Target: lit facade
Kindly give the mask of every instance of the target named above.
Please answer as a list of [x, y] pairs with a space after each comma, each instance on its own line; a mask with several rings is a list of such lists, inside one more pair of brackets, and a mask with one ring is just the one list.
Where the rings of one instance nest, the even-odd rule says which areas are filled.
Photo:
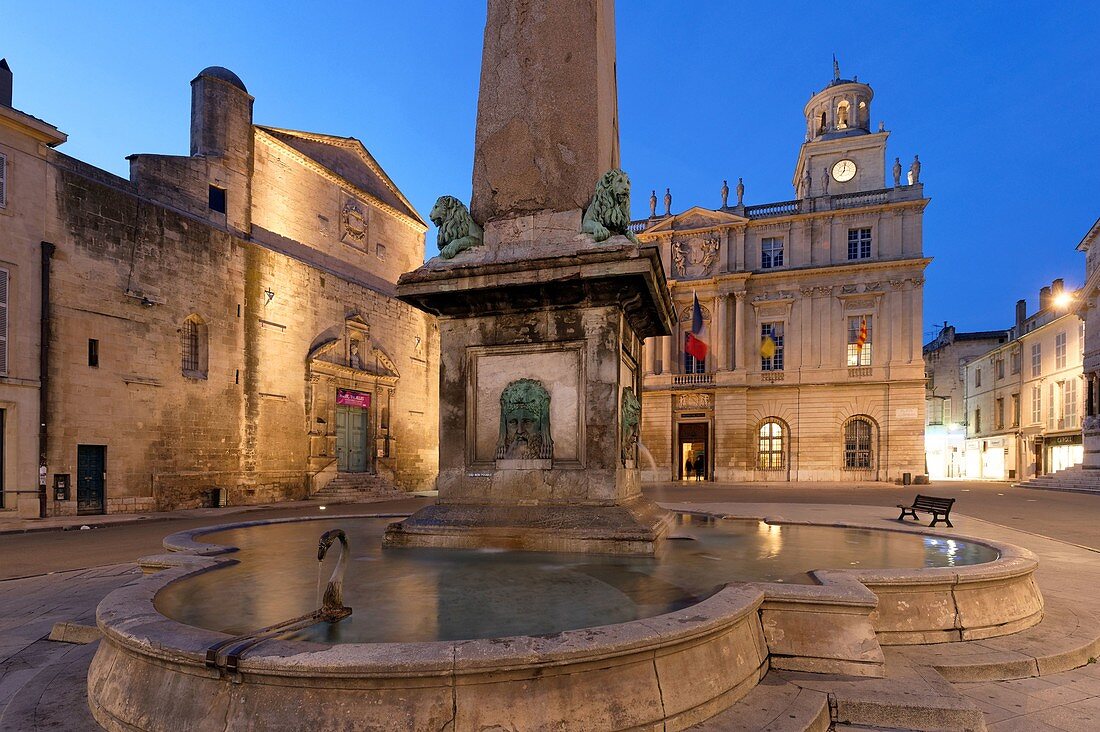
[[945, 324], [938, 336], [923, 347], [927, 385], [925, 441], [927, 471], [931, 479], [960, 478], [966, 475], [966, 364], [1007, 341], [1011, 335], [1007, 330], [957, 333], [955, 327]]
[[[659, 244], [677, 309], [678, 323], [673, 335], [645, 342], [641, 441], [644, 475], [653, 481], [697, 477], [694, 465], [701, 454], [702, 478], [724, 481], [891, 480], [924, 473], [924, 368], [921, 350], [922, 295], [926, 260], [922, 250], [922, 215], [927, 204], [917, 162], [903, 176], [900, 161], [892, 167], [893, 186], [884, 181], [887, 132], [870, 130], [871, 87], [837, 76], [827, 88], [811, 97], [804, 110], [808, 130], [793, 175], [796, 200], [745, 206], [740, 189], [732, 206], [724, 189], [721, 208], [693, 207], [679, 214], [657, 215], [654, 195], [649, 219], [633, 224], [640, 240]], [[705, 361], [684, 354], [684, 341], [692, 326], [692, 302], [698, 295], [704, 320], [701, 337], [710, 347]]]
[[[216, 496], [233, 505], [305, 498], [339, 477], [342, 485], [395, 485], [409, 489], [431, 487], [437, 469], [438, 331], [434, 320], [393, 297], [397, 277], [423, 262], [426, 224], [362, 144], [352, 139], [253, 124], [253, 98], [233, 72], [212, 66], [193, 80], [190, 155], [130, 155], [130, 177], [123, 179], [27, 140], [27, 161], [10, 181], [13, 201], [31, 199], [45, 228], [22, 236], [37, 263], [39, 241], [52, 243], [46, 311], [50, 317], [45, 428], [40, 440], [20, 441], [19, 453], [44, 457], [48, 514], [146, 511], [199, 506]], [[15, 287], [36, 293], [38, 265], [20, 265]], [[12, 357], [22, 359], [35, 350], [34, 338], [22, 337]], [[37, 310], [23, 306], [11, 318], [38, 322]], [[21, 514], [38, 515], [37, 497], [20, 505]]]
[[1024, 302], [1018, 303], [1016, 321], [1009, 340], [966, 364], [966, 433], [965, 474], [967, 478], [998, 480], [1026, 480], [1045, 474], [1057, 472], [1083, 462], [1081, 427], [1086, 408], [1086, 393], [1082, 367], [1085, 325], [1070, 303], [1071, 296], [1059, 279], [1040, 293], [1040, 310], [1029, 317], [1023, 310]]

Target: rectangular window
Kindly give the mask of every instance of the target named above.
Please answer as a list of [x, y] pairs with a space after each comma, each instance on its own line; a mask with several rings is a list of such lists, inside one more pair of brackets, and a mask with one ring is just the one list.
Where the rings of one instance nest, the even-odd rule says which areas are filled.
[[784, 322], [779, 322], [761, 323], [761, 371], [782, 371], [784, 367]]
[[1011, 374], [1015, 375], [1020, 373], [1021, 369], [1021, 353], [1019, 349], [1012, 351], [1011, 358]]
[[780, 267], [784, 264], [784, 242], [783, 238], [763, 238], [761, 241], [761, 269], [768, 269]]
[[1041, 343], [1036, 343], [1031, 345], [1032, 377], [1036, 377], [1041, 376], [1042, 370], [1042, 364]]
[[981, 368], [976, 366], [975, 371], [975, 387], [981, 387]]
[[1075, 377], [1069, 379], [1065, 382], [1063, 411], [1064, 425], [1065, 429], [1076, 429], [1078, 426], [1078, 379]]
[[954, 422], [953, 418], [952, 403], [951, 397], [947, 397], [942, 400], [943, 404], [943, 418], [948, 423]]
[[1049, 386], [1048, 405], [1047, 428], [1053, 430], [1056, 426], [1056, 384], [1052, 383]]
[[1020, 426], [1020, 418], [1021, 414], [1020, 409], [1020, 394], [1011, 394], [1011, 426], [1016, 427]]
[[96, 339], [88, 339], [88, 366], [95, 368], [99, 368], [99, 341]]
[[997, 398], [995, 401], [995, 429], [1004, 429], [1004, 420], [1005, 416], [1004, 409], [1004, 398]]
[[981, 412], [980, 408], [976, 408], [974, 414], [974, 430], [975, 434], [980, 434], [982, 429], [981, 420]]
[[5, 269], [0, 269], [0, 374], [6, 374], [8, 371], [8, 330], [9, 300], [8, 296], [9, 288], [9, 272]]
[[996, 377], [999, 380], [1005, 378], [1005, 364], [1003, 358], [998, 358], [995, 363]]
[[6, 155], [0, 154], [0, 208], [6, 208], [7, 202], [7, 177], [6, 166], [7, 160]]
[[1055, 369], [1066, 369], [1067, 357], [1067, 335], [1064, 331], [1057, 334], [1055, 340], [1055, 352], [1056, 360]]
[[871, 257], [871, 228], [848, 229], [848, 260], [862, 259]]
[[872, 362], [872, 315], [864, 316], [849, 316], [848, 321], [847, 352], [847, 363], [848, 367], [870, 366]]
[[386, 246], [381, 243], [376, 243], [376, 254], [377, 258], [384, 261], [386, 258]]
[[684, 346], [683, 350], [684, 362], [684, 374], [702, 373], [706, 373], [705, 359], [698, 359], [687, 352], [687, 340], [692, 334], [686, 333], [684, 339]]
[[1032, 390], [1031, 423], [1036, 424], [1041, 423], [1042, 419], [1042, 403], [1041, 386], [1033, 386]]
[[226, 213], [226, 189], [213, 185], [209, 185], [209, 206], [210, 210], [220, 213]]

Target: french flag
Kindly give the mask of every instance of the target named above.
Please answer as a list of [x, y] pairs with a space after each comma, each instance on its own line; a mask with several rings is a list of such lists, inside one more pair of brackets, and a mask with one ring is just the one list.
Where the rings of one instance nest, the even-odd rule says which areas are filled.
[[703, 328], [703, 317], [701, 307], [696, 293], [692, 293], [694, 298], [692, 316], [692, 325], [691, 332], [686, 334], [685, 339], [684, 351], [700, 362], [706, 359], [708, 347], [706, 343], [698, 337]]

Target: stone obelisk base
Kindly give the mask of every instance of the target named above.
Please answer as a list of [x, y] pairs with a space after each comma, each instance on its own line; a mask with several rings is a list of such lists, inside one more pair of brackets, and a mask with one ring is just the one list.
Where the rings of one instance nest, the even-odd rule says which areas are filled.
[[640, 497], [632, 502], [609, 506], [515, 506], [472, 504], [439, 504], [427, 507], [404, 521], [391, 524], [385, 534], [384, 545], [394, 547], [421, 547], [463, 549], [489, 548], [531, 551], [653, 555], [670, 527], [671, 515], [647, 499]]

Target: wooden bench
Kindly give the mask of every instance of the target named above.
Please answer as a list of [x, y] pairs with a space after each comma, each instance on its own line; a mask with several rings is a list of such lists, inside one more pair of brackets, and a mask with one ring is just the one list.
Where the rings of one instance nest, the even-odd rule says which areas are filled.
[[942, 521], [949, 527], [954, 527], [949, 519], [949, 514], [955, 499], [930, 496], [918, 494], [911, 506], [897, 505], [901, 510], [901, 514], [897, 520], [902, 522], [907, 516], [911, 516], [914, 520], [919, 520], [915, 512], [920, 511], [931, 514], [933, 518], [929, 526], [933, 527]]

